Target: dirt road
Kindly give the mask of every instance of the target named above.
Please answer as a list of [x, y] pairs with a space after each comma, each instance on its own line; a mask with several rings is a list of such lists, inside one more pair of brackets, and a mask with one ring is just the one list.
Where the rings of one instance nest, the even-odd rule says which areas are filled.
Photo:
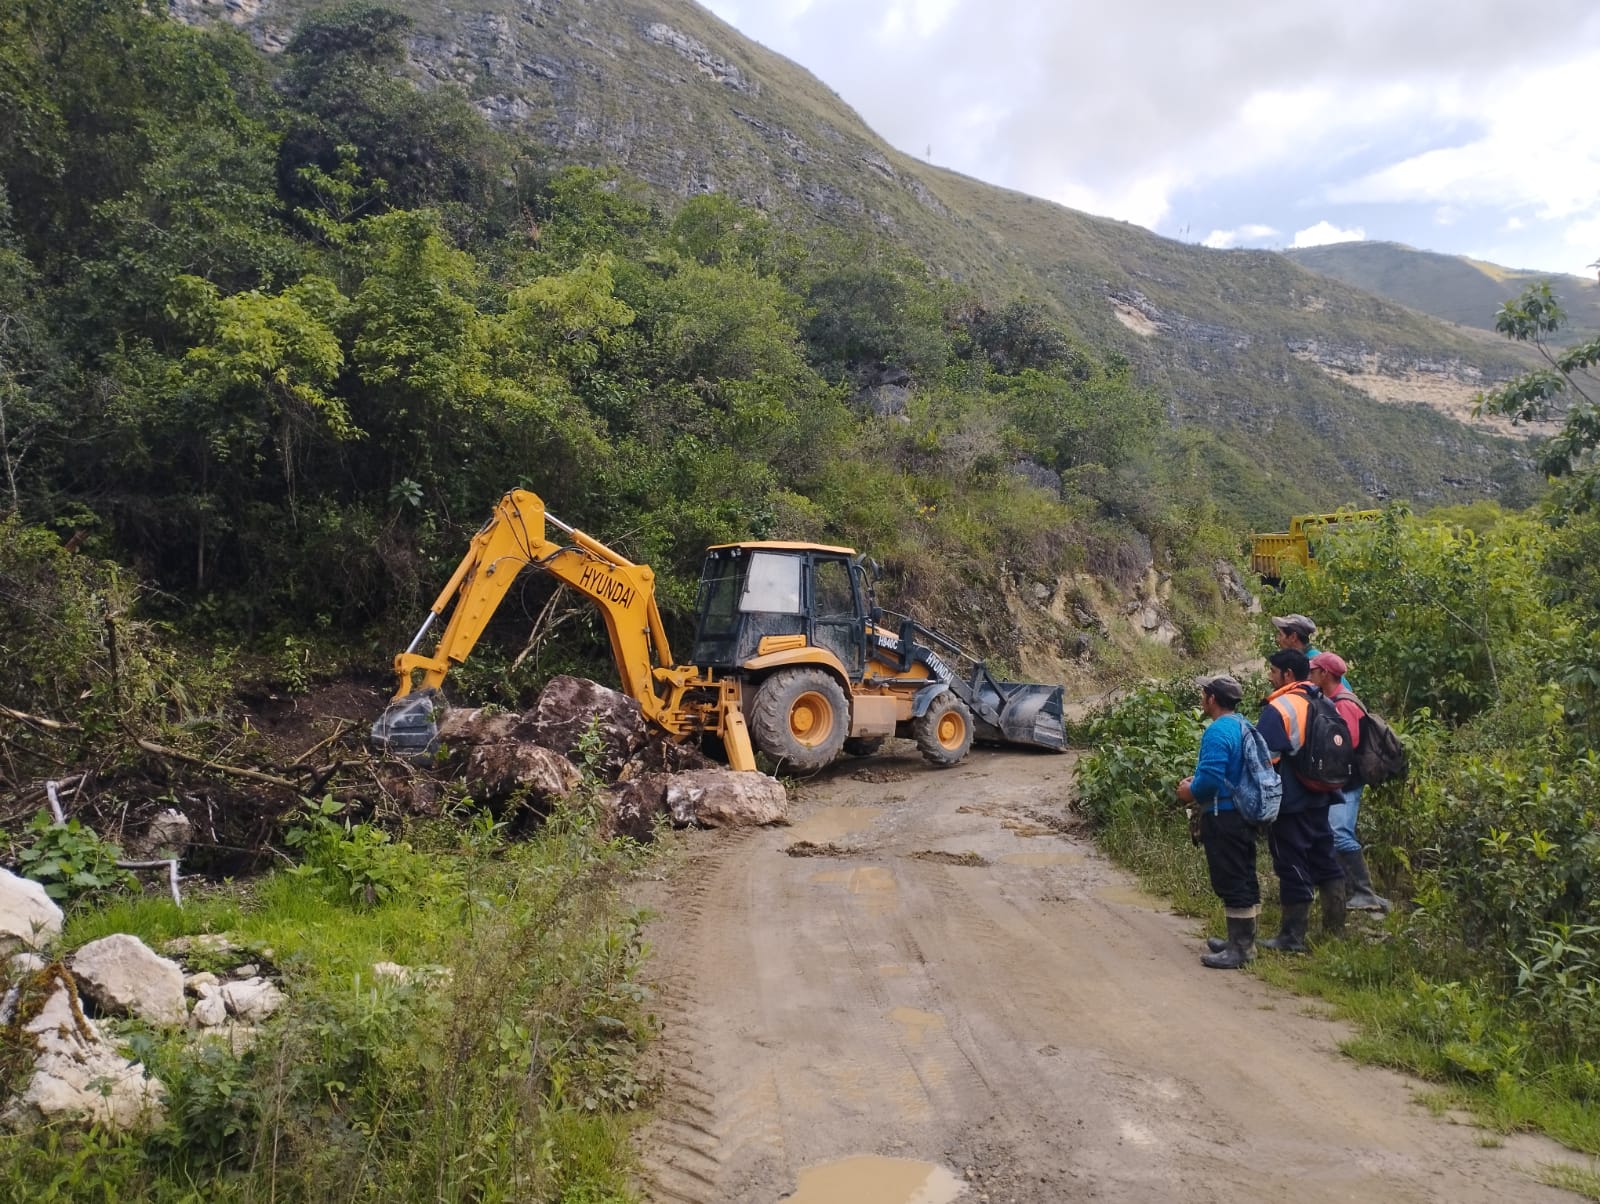
[[[1059, 1201], [1572, 1201], [1528, 1178], [1527, 1167], [1561, 1156], [1553, 1144], [1524, 1137], [1487, 1149], [1482, 1131], [1436, 1118], [1411, 1101], [1414, 1084], [1398, 1075], [1355, 1065], [1336, 1052], [1344, 1029], [1319, 1016], [1317, 1004], [1271, 989], [1250, 975], [1201, 969], [1195, 923], [1168, 914], [1080, 839], [1054, 829], [1070, 790], [1071, 757], [979, 750], [955, 770], [930, 771], [913, 754], [841, 764], [805, 786], [791, 828], [696, 836], [654, 905], [662, 914], [649, 931], [662, 1014], [665, 1103], [643, 1139], [650, 1199], [708, 1204], [936, 1204], [949, 1199], [1047, 1204]], [[813, 856], [785, 855], [803, 841]]]

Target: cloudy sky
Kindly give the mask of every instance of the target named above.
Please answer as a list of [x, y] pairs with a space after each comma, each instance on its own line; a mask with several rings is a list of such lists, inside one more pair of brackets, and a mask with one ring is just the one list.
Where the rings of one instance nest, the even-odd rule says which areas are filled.
[[733, 26], [817, 74], [897, 149], [982, 179], [1217, 248], [1303, 246], [1356, 238], [1385, 239], [1520, 267], [1583, 273], [1600, 255], [1600, 0], [1261, 0], [700, 0]]

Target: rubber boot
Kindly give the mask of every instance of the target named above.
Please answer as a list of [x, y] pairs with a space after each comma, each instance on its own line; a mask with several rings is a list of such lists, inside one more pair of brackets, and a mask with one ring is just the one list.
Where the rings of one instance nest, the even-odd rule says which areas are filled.
[[1318, 883], [1318, 893], [1321, 901], [1322, 929], [1324, 935], [1331, 937], [1339, 937], [1344, 935], [1346, 928], [1346, 898], [1347, 882], [1343, 877]]
[[1201, 963], [1208, 968], [1233, 969], [1241, 968], [1255, 957], [1256, 920], [1252, 918], [1231, 918], [1227, 918], [1228, 937], [1221, 950], [1202, 956]]
[[1310, 902], [1283, 904], [1281, 930], [1277, 936], [1260, 941], [1261, 947], [1288, 953], [1306, 953], [1310, 951], [1306, 938], [1309, 922]]
[[1362, 850], [1350, 852], [1338, 852], [1338, 859], [1345, 874], [1348, 885], [1346, 907], [1351, 910], [1380, 912], [1386, 915], [1391, 909], [1391, 903], [1374, 891]]

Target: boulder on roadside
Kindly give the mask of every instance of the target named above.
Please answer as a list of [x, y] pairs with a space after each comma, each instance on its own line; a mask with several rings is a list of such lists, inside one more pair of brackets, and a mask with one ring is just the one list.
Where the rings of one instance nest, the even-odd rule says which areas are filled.
[[673, 775], [667, 782], [665, 796], [666, 805], [675, 825], [715, 828], [765, 825], [787, 823], [787, 794], [781, 782], [762, 773], [712, 769]]
[[49, 896], [41, 884], [0, 868], [0, 953], [30, 948], [42, 948], [59, 937], [64, 916], [62, 910]]
[[451, 749], [487, 744], [529, 741], [533, 739], [532, 716], [492, 707], [478, 708], [462, 708], [450, 707], [438, 721], [439, 737], [442, 744]]
[[528, 714], [532, 722], [531, 738], [538, 744], [557, 751], [577, 763], [580, 757], [579, 742], [593, 723], [600, 742], [601, 753], [597, 770], [608, 780], [614, 780], [625, 764], [646, 744], [650, 730], [639, 705], [633, 698], [589, 680], [564, 675], [553, 678], [541, 693], [534, 709]]
[[0, 1114], [0, 1123], [11, 1129], [24, 1130], [61, 1120], [87, 1120], [112, 1130], [142, 1129], [160, 1124], [164, 1113], [165, 1086], [157, 1079], [147, 1076], [141, 1063], [122, 1057], [94, 1023], [82, 1014], [66, 981], [59, 981], [41, 1008], [23, 1027], [37, 1050], [29, 1080], [24, 1088]]
[[546, 803], [566, 797], [580, 784], [581, 776], [570, 760], [552, 749], [529, 743], [480, 744], [469, 751], [465, 773], [466, 783], [476, 799], [488, 802], [502, 801], [521, 789], [535, 802]]
[[656, 818], [667, 813], [666, 793], [670, 775], [662, 773], [646, 773], [617, 782], [609, 788], [602, 800], [600, 828], [605, 837], [626, 837], [642, 842], [648, 842], [653, 836]]
[[68, 963], [83, 995], [92, 1001], [102, 1014], [131, 1016], [164, 1025], [181, 1025], [186, 1019], [183, 972], [177, 962], [158, 956], [136, 937], [118, 933], [86, 944], [73, 954]]
[[693, 743], [676, 741], [666, 737], [664, 733], [653, 734], [644, 746], [623, 768], [618, 775], [619, 782], [652, 773], [677, 774], [696, 770], [718, 768], [717, 763], [708, 757]]

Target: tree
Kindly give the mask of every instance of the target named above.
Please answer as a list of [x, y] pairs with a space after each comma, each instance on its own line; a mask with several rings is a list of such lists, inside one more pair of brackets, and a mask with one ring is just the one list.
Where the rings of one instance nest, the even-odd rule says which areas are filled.
[[1518, 299], [1506, 302], [1496, 314], [1496, 330], [1512, 339], [1533, 344], [1547, 364], [1479, 397], [1479, 412], [1502, 415], [1519, 424], [1549, 419], [1566, 403], [1563, 428], [1544, 445], [1539, 460], [1541, 468], [1551, 476], [1572, 478], [1572, 486], [1565, 496], [1571, 505], [1585, 510], [1600, 500], [1600, 480], [1595, 453], [1600, 444], [1600, 410], [1595, 399], [1600, 396], [1600, 336], [1555, 355], [1548, 341], [1567, 318], [1547, 281], [1528, 287]]

